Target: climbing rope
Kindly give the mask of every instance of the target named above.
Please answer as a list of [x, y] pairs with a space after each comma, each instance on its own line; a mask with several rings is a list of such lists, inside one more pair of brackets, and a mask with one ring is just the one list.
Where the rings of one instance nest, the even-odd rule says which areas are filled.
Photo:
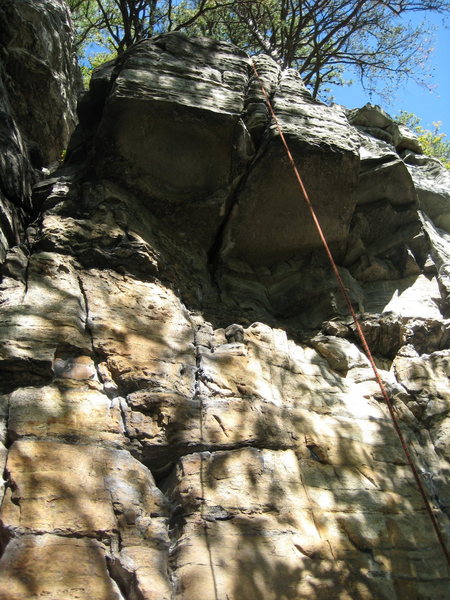
[[374, 359], [344, 283], [338, 269], [313, 206], [292, 155], [268, 95], [254, 63], [252, 62], [254, 73], [259, 83], [269, 111], [281, 139], [289, 161], [322, 243], [344, 299], [353, 320], [360, 341], [369, 361], [384, 400], [388, 408], [394, 427], [424, 503], [427, 512], [431, 520], [437, 538], [450, 568], [450, 554], [447, 548], [438, 522], [434, 514], [423, 485], [420, 479], [419, 474], [400, 428], [392, 403], [375, 363]]

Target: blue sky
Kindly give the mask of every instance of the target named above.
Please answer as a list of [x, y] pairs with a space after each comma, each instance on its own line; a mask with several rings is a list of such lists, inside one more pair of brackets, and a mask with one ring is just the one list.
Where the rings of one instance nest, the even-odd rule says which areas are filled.
[[[426, 18], [436, 29], [433, 47], [434, 51], [430, 58], [430, 70], [433, 76], [431, 83], [434, 87], [432, 92], [412, 82], [401, 86], [392, 97], [390, 104], [374, 95], [371, 99], [358, 83], [347, 87], [333, 87], [332, 92], [334, 101], [349, 108], [360, 107], [369, 102], [379, 105], [392, 116], [398, 115], [401, 109], [413, 113], [421, 118], [423, 127], [432, 128], [432, 122], [442, 121], [441, 131], [447, 134], [447, 139], [450, 139], [450, 21], [448, 17], [445, 25], [441, 15], [427, 13]], [[424, 13], [414, 15], [412, 21], [419, 24], [424, 18]]]

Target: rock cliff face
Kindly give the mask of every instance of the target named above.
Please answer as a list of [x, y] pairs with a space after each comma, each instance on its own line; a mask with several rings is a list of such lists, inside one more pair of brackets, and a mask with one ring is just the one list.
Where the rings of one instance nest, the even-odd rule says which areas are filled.
[[0, 0], [0, 248], [0, 262], [3, 263], [7, 249], [19, 243], [23, 238], [24, 229], [32, 216], [31, 187], [38, 180], [42, 167], [58, 160], [67, 143], [75, 123], [76, 92], [80, 84], [75, 58], [73, 53], [69, 12], [63, 0]]
[[[1, 404], [6, 466], [1, 518], [0, 600], [29, 598], [119, 600], [401, 600], [449, 599], [450, 575], [367, 360], [361, 350], [268, 113], [248, 57], [228, 44], [170, 34], [139, 44], [117, 61], [98, 69], [78, 108], [80, 123], [70, 143], [67, 165], [34, 189], [36, 220], [28, 227], [26, 242], [7, 253], [1, 289]], [[374, 353], [447, 543], [450, 531], [449, 357], [450, 231], [449, 175], [437, 161], [421, 156], [417, 141], [375, 106], [351, 111], [314, 102], [295, 71], [282, 72], [267, 58], [259, 57], [254, 60], [294, 154]]]

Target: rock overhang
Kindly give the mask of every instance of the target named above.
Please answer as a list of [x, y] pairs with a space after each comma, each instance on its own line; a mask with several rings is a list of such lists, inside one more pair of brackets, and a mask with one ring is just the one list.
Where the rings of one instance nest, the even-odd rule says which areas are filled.
[[[146, 197], [150, 208], [160, 215], [185, 206], [187, 214], [192, 208], [196, 219], [201, 218], [202, 204], [211, 228], [207, 241], [219, 247], [218, 235], [225, 239], [221, 261], [236, 258], [255, 264], [270, 264], [319, 247], [320, 241], [301, 194], [294, 180], [273, 124], [267, 117], [259, 81], [255, 77], [249, 57], [229, 44], [222, 44], [203, 39], [190, 40], [181, 34], [172, 33], [139, 44], [118, 60], [111, 77], [111, 86], [94, 139], [94, 164], [98, 174], [114, 178]], [[289, 70], [283, 73], [275, 63], [266, 57], [256, 57], [255, 62], [261, 70], [261, 80], [271, 94], [275, 110], [324, 225], [325, 231], [333, 247], [344, 246], [355, 204], [359, 169], [359, 135], [349, 124], [341, 107], [329, 107], [313, 100], [296, 72]], [[260, 137], [254, 134], [251, 121], [257, 112]], [[189, 232], [189, 215], [184, 224]], [[269, 252], [267, 239], [273, 247]]]
[[[301, 255], [307, 255], [321, 247], [320, 239], [306, 203], [280, 140], [274, 137], [265, 152], [261, 154], [237, 194], [237, 201], [225, 230], [222, 257], [225, 263], [230, 259], [242, 260], [253, 266], [269, 265]], [[358, 179], [358, 157], [350, 152], [330, 152], [325, 148], [309, 146], [287, 136], [294, 156], [299, 157], [299, 165], [304, 183], [329, 242], [335, 248], [344, 245], [356, 203], [356, 187]]]
[[[205, 256], [221, 290], [239, 305], [258, 304], [262, 310], [279, 316], [317, 309], [317, 317], [339, 305], [333, 290], [325, 291], [313, 282], [327, 275], [321, 241], [284, 150], [275, 122], [271, 118], [261, 86], [269, 97], [334, 256], [344, 269], [356, 306], [365, 307], [363, 287], [385, 279], [397, 281], [417, 276], [426, 258], [418, 240], [422, 224], [417, 212], [417, 189], [401, 155], [418, 150], [417, 141], [377, 107], [371, 105], [350, 111], [338, 105], [328, 106], [312, 98], [297, 71], [283, 70], [268, 56], [249, 57], [232, 45], [202, 38], [191, 39], [178, 31], [138, 43], [115, 62], [97, 70], [82, 106], [83, 115], [97, 114], [96, 126], [86, 117], [84, 126], [91, 136], [89, 159], [95, 177], [117, 186], [137, 199], [143, 220], [177, 242], [179, 251]], [[144, 242], [152, 245], [155, 237], [143, 235]], [[430, 205], [422, 191], [423, 205]]]
[[[128, 52], [114, 67], [98, 73], [94, 83], [95, 89], [107, 90], [109, 86], [98, 82], [109, 78], [110, 84], [93, 142], [93, 166], [100, 177], [111, 178], [138, 194], [150, 211], [170, 220], [173, 213], [183, 214], [181, 228], [187, 236], [202, 238], [206, 250], [212, 245], [237, 183], [254, 152], [253, 144], [242, 120], [249, 65], [249, 58], [229, 44], [222, 44], [203, 39], [192, 40], [181, 34], [170, 34], [140, 43]], [[198, 221], [202, 224], [203, 233], [199, 232]]]

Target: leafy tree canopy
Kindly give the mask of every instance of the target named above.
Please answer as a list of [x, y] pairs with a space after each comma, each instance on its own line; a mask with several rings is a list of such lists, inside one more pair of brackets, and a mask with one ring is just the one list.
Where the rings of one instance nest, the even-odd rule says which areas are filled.
[[433, 11], [444, 14], [450, 12], [450, 2], [443, 0], [242, 0], [235, 2], [224, 0], [69, 0], [77, 32], [77, 46], [80, 57], [85, 59], [92, 55], [92, 47], [101, 47], [103, 51], [119, 54], [137, 42], [162, 32], [181, 30], [193, 35], [204, 35], [218, 39], [230, 41], [251, 54], [266, 53], [284, 67], [296, 67], [314, 96], [325, 96], [328, 84], [343, 84], [344, 71], [353, 70], [368, 92], [389, 92], [390, 86], [398, 86], [402, 80], [409, 78], [425, 85], [427, 78], [427, 59], [432, 49], [430, 28], [424, 23], [414, 27], [406, 18], [408, 13]]
[[440, 131], [442, 124], [441, 122], [432, 122], [433, 129], [430, 130], [425, 128], [421, 125], [421, 119], [414, 114], [402, 110], [396, 118], [397, 121], [404, 124], [416, 133], [423, 150], [424, 154], [433, 157], [438, 158], [446, 168], [450, 170], [450, 142], [447, 138], [446, 134]]

